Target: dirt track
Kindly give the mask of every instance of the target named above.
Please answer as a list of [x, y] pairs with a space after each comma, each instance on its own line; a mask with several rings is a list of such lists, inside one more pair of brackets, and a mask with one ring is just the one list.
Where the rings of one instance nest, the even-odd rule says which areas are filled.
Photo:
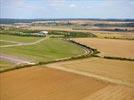
[[[28, 68], [17, 70], [12, 71], [3, 73], [0, 74], [0, 89], [1, 87], [0, 96], [1, 100], [133, 100], [133, 98], [132, 89], [123, 86], [119, 86], [114, 84], [107, 83], [100, 81], [98, 81], [92, 78], [86, 77], [79, 75], [62, 71], [59, 71], [54, 69], [37, 67], [31, 67], [33, 68]], [[110, 95], [105, 95], [105, 94], [109, 94]], [[94, 98], [96, 99], [91, 99]]]
[[28, 62], [25, 58], [25, 60], [18, 57], [5, 55], [6, 54], [1, 54], [0, 56], [0, 60], [4, 60], [9, 62], [17, 64], [17, 65], [22, 64], [36, 64], [34, 63], [33, 63], [29, 61]]

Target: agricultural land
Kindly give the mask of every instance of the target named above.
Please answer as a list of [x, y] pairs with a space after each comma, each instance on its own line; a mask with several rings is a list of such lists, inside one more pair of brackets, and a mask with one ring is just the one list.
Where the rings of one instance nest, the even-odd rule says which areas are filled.
[[[89, 19], [75, 19], [35, 20], [20, 20], [10, 19], [6, 21], [2, 20], [3, 24], [0, 25], [0, 100], [134, 100], [134, 28], [134, 24], [133, 20], [123, 20]], [[22, 23], [18, 23], [22, 21]]]

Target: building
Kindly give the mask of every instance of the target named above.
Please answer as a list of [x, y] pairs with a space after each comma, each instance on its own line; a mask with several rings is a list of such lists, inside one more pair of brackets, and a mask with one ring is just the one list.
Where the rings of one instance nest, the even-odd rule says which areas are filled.
[[47, 36], [48, 35], [48, 31], [42, 31], [38, 33], [38, 35], [43, 36]]

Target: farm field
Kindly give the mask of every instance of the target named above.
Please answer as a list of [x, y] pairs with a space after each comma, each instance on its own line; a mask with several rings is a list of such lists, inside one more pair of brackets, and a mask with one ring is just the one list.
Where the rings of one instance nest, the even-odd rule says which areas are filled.
[[[75, 41], [88, 46], [92, 48], [95, 48], [101, 52], [97, 55], [106, 56], [126, 58], [130, 58], [134, 59], [134, 53], [133, 55], [134, 47], [134, 41], [131, 40], [134, 38], [133, 31], [132, 33], [133, 28], [127, 28], [128, 31], [115, 31], [116, 28], [125, 29], [120, 27], [92, 27], [94, 23], [86, 23], [90, 26], [83, 26], [84, 22], [79, 26], [80, 21], [76, 24], [72, 25], [45, 25], [35, 25], [24, 28], [15, 28], [13, 32], [21, 32], [27, 34], [27, 32], [38, 32], [42, 30], [46, 30], [49, 34], [45, 37], [39, 37], [23, 36], [13, 35], [12, 29], [8, 33], [4, 34], [4, 31], [0, 36], [0, 73], [0, 99], [5, 100], [134, 100], [134, 78], [133, 80], [134, 72], [134, 61], [121, 60], [105, 59], [101, 57], [93, 57], [78, 59], [76, 60], [64, 61], [48, 64], [44, 64], [40, 62], [46, 62], [84, 54], [88, 51], [79, 46], [66, 41], [63, 39], [72, 39]], [[28, 64], [32, 64], [35, 65], [30, 67], [19, 69], [14, 69]], [[36, 62], [39, 66], [35, 66]], [[85, 36], [87, 38], [81, 38]], [[12, 35], [7, 35], [11, 33]], [[88, 24], [92, 24], [91, 26]], [[2, 29], [4, 30], [4, 26]], [[97, 38], [90, 38], [95, 37]], [[15, 70], [8, 70], [13, 69]]]
[[0, 100], [134, 100], [134, 12], [134, 0], [0, 0]]
[[7, 61], [5, 61], [0, 59], [0, 71], [2, 71], [6, 69], [12, 68], [16, 65]]
[[119, 57], [134, 58], [134, 52], [133, 54], [134, 48], [134, 41], [126, 40], [109, 39], [104, 39], [92, 38], [77, 38], [72, 40], [76, 40], [75, 41], [88, 46], [94, 48], [98, 49], [101, 53], [100, 55], [105, 56]]
[[1, 46], [0, 54], [2, 54], [14, 56], [25, 58], [28, 60], [28, 59], [34, 62], [42, 62], [54, 60], [56, 59], [68, 57], [75, 56], [82, 54], [85, 52], [83, 49], [78, 46], [68, 42], [60, 39], [46, 38], [46, 39], [38, 43], [31, 45], [24, 45], [20, 46], [10, 47], [2, 48]]
[[[75, 29], [75, 26], [72, 27], [68, 26], [38, 26], [34, 27], [36, 26], [31, 26], [30, 29], [32, 30], [36, 30], [34, 29], [39, 30], [50, 30], [48, 31], [52, 30], [55, 31], [53, 30], [57, 31], [61, 31], [72, 32], [80, 32], [87, 33], [91, 33], [95, 35], [99, 38], [111, 38], [120, 39], [133, 40], [134, 39], [134, 35], [133, 32], [128, 32], [130, 31], [126, 32], [112, 31], [106, 31], [100, 30], [103, 28], [99, 28], [97, 31], [95, 28], [91, 27], [89, 29], [85, 29], [79, 28], [81, 29], [77, 28], [79, 29]], [[118, 27], [115, 27], [111, 28], [113, 27], [109, 28], [110, 29], [114, 29]], [[128, 28], [127, 28], [128, 30], [130, 29]], [[133, 29], [132, 27], [131, 31]]]
[[134, 35], [133, 32], [118, 32], [104, 31], [92, 31], [90, 32], [94, 34], [99, 38], [112, 38], [115, 39], [113, 38], [118, 39], [134, 39]]
[[93, 58], [89, 58], [76, 60], [72, 61], [59, 62], [52, 64], [45, 65], [51, 68], [55, 68], [66, 71], [77, 73], [87, 76], [94, 77], [94, 78], [103, 80], [108, 81], [113, 83], [122, 84], [134, 87], [134, 78], [133, 80], [134, 72], [133, 74], [134, 70], [134, 62], [132, 61], [127, 61], [113, 60], [100, 58], [94, 57]]
[[0, 41], [0, 46], [7, 45], [12, 45], [16, 43], [7, 42], [3, 41]]
[[7, 41], [11, 41], [14, 42], [12, 41], [17, 42], [24, 42], [22, 43], [34, 42], [38, 40], [44, 38], [42, 37], [32, 37], [28, 36], [30, 37], [26, 36], [20, 36], [12, 35], [8, 35], [0, 34], [0, 39], [3, 40]]
[[[0, 86], [1, 90], [0, 95], [2, 100], [50, 100], [98, 100], [133, 100], [133, 89], [131, 88], [120, 85], [113, 84], [106, 82], [101, 81], [91, 78], [67, 72], [61, 71], [54, 69], [48, 68], [44, 68], [37, 66], [39, 67], [34, 67], [16, 70], [3, 73], [0, 74], [1, 80], [1, 84]], [[15, 82], [16, 80], [18, 80], [16, 85]]]

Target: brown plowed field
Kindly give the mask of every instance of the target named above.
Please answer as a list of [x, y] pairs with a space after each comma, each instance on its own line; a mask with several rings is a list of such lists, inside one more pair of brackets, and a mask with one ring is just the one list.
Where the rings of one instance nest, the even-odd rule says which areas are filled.
[[134, 50], [134, 41], [126, 40], [109, 39], [105, 39], [91, 38], [75, 38], [77, 39], [72, 39], [75, 40], [77, 42], [82, 43], [80, 44], [84, 44], [90, 47], [98, 49], [101, 53], [101, 55], [110, 56], [124, 57], [129, 58], [134, 58], [134, 52], [133, 54]]
[[59, 71], [54, 69], [46, 68], [39, 68], [35, 67], [33, 68], [29, 68], [23, 69], [7, 72], [0, 74], [0, 96], [1, 100], [81, 100], [86, 97], [107, 86], [109, 84], [101, 81], [97, 81], [94, 79], [82, 76], [76, 74], [68, 73], [63, 71]]
[[100, 90], [99, 90], [91, 95], [88, 96], [90, 97], [86, 97], [85, 99], [82, 100], [133, 100], [134, 98], [134, 90], [126, 87], [117, 85], [117, 86], [110, 85], [108, 86], [107, 86], [104, 88]]
[[133, 94], [133, 89], [126, 87], [101, 81], [99, 81], [95, 79], [67, 72], [61, 71], [55, 69], [38, 67], [34, 67], [32, 68], [27, 68], [8, 72], [2, 73], [0, 75], [0, 100], [133, 100], [134, 98], [132, 92]]
[[45, 65], [51, 68], [55, 68], [66, 71], [71, 72], [77, 73], [88, 76], [108, 81], [115, 83], [128, 85], [129, 86], [133, 86], [134, 88], [134, 62], [132, 61], [127, 61], [113, 60], [100, 58], [92, 57], [94, 58], [89, 58], [77, 60], [71, 61], [59, 62], [52, 64]]

